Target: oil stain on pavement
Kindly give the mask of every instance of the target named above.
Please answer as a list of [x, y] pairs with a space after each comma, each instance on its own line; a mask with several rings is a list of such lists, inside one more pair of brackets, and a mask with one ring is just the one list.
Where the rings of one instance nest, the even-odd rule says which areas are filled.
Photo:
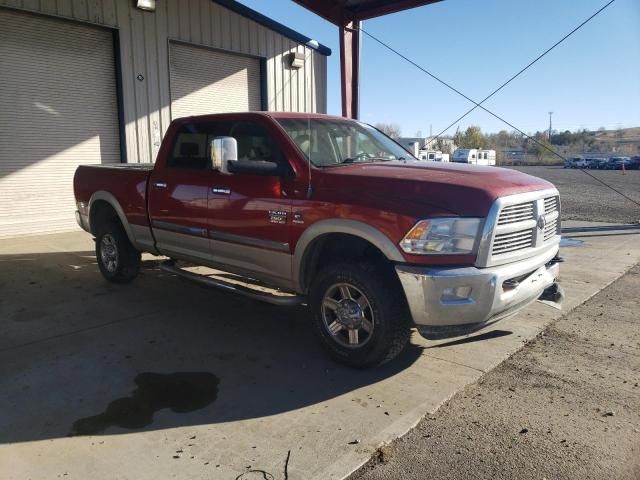
[[137, 386], [130, 396], [117, 399], [111, 402], [103, 413], [93, 416], [82, 418], [73, 423], [71, 435], [93, 435], [103, 433], [108, 427], [115, 426], [128, 429], [139, 429], [152, 424], [155, 412], [167, 408], [177, 413], [185, 413], [204, 408], [216, 400], [218, 393], [219, 378], [209, 372], [179, 372], [168, 374], [145, 372], [136, 376], [134, 380]]

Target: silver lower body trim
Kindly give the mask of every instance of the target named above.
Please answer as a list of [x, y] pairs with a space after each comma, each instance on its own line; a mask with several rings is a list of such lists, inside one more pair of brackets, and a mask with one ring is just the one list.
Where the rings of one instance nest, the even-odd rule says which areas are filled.
[[559, 274], [559, 264], [549, 262], [557, 255], [558, 249], [540, 255], [507, 265], [489, 268], [464, 267], [460, 268], [437, 268], [397, 265], [396, 270], [405, 293], [413, 320], [417, 327], [449, 327], [467, 325], [475, 325], [482, 329], [482, 324], [489, 323], [513, 314], [538, 298], [544, 290], [553, 285]]
[[83, 215], [80, 211], [76, 210], [75, 215], [76, 221], [80, 227], [84, 230], [89, 233], [91, 233], [91, 231], [89, 223], [89, 219], [88, 215]]
[[297, 295], [276, 295], [272, 294], [229, 282], [194, 273], [175, 266], [172, 261], [161, 263], [160, 269], [165, 272], [177, 275], [188, 280], [225, 291], [239, 294], [251, 299], [281, 306], [295, 306], [303, 304], [306, 300], [305, 296]]

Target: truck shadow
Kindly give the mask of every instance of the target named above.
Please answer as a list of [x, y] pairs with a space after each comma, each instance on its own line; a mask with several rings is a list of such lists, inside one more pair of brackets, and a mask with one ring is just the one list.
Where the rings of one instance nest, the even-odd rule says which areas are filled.
[[512, 335], [514, 332], [503, 330], [496, 329], [498, 330], [491, 330], [487, 332], [472, 335], [461, 338], [455, 340], [449, 341], [442, 343], [438, 343], [432, 346], [426, 347], [426, 349], [442, 348], [447, 347], [471, 343]]
[[268, 305], [195, 285], [161, 272], [155, 260], [145, 261], [140, 276], [130, 285], [112, 285], [101, 279], [92, 251], [79, 251], [0, 255], [0, 391], [0, 443], [33, 441], [75, 435], [116, 435], [134, 431], [162, 429], [195, 425], [210, 425], [264, 417], [301, 409], [382, 381], [403, 372], [422, 355], [422, 347], [412, 343], [401, 356], [381, 368], [359, 371], [346, 368], [328, 359], [313, 336], [305, 307], [288, 308]]

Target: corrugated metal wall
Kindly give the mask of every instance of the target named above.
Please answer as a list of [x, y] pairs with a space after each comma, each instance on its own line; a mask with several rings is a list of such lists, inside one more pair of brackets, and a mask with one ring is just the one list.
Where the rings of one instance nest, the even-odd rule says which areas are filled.
[[[170, 103], [168, 45], [170, 39], [259, 56], [267, 58], [267, 76], [268, 110], [275, 111], [326, 112], [326, 56], [209, 0], [157, 0], [157, 12], [144, 12], [134, 7], [135, 0], [0, 0], [0, 6], [12, 7], [117, 28], [119, 33], [122, 74], [122, 84], [127, 162], [154, 162], [163, 135], [170, 122]], [[305, 66], [298, 70], [287, 68], [288, 54], [298, 52], [305, 54]]]

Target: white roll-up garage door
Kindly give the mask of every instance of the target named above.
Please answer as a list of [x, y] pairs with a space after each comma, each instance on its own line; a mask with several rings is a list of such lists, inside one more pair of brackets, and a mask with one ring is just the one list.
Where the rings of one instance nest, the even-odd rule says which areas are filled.
[[261, 80], [259, 59], [173, 42], [170, 45], [170, 69], [171, 109], [172, 119], [194, 115], [256, 110], [261, 110]]
[[117, 103], [112, 31], [29, 14], [0, 9], [0, 237], [61, 231], [77, 228], [74, 217], [73, 176], [76, 167], [81, 164], [115, 163], [120, 161]]

